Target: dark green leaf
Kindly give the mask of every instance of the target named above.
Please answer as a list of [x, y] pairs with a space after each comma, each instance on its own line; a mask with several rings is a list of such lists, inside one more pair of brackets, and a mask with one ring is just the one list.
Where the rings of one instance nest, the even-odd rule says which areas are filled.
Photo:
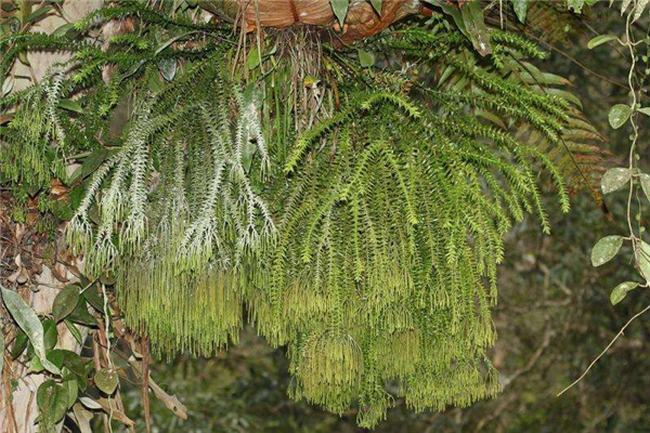
[[118, 376], [116, 372], [105, 368], [96, 372], [94, 376], [94, 381], [98, 389], [108, 395], [110, 395], [114, 393], [119, 383]]
[[622, 245], [624, 239], [620, 236], [612, 235], [601, 238], [594, 246], [591, 253], [591, 261], [593, 266], [596, 267], [600, 266], [609, 261], [616, 256]]
[[629, 118], [631, 113], [631, 107], [625, 104], [615, 104], [610, 110], [608, 116], [609, 124], [613, 129], [617, 129], [626, 123]]
[[470, 39], [476, 51], [482, 56], [486, 56], [492, 52], [490, 41], [489, 31], [484, 21], [483, 9], [481, 3], [477, 1], [471, 1], [464, 4], [460, 9], [462, 18], [466, 29], [470, 37]]
[[55, 365], [60, 369], [63, 367], [64, 361], [64, 357], [65, 355], [63, 350], [59, 349], [53, 349], [48, 351], [46, 355], [47, 359]]
[[103, 148], [99, 148], [91, 153], [84, 159], [82, 165], [70, 176], [69, 182], [72, 183], [79, 179], [82, 179], [94, 173], [99, 167], [111, 154], [107, 149]]
[[44, 367], [49, 371], [55, 374], [60, 374], [59, 370], [47, 360], [45, 355], [46, 351], [44, 341], [44, 333], [43, 326], [34, 311], [29, 307], [18, 293], [0, 286], [0, 291], [7, 310], [16, 323], [23, 331], [26, 335], [34, 348], [36, 354]]
[[631, 171], [627, 168], [611, 168], [604, 174], [601, 180], [601, 188], [603, 193], [606, 194], [616, 191], [622, 188], [625, 184], [629, 182], [631, 178]]
[[68, 397], [66, 388], [50, 379], [40, 385], [37, 392], [37, 405], [39, 409], [40, 417], [41, 421], [50, 426], [55, 424], [63, 418], [68, 408]]
[[513, 8], [518, 19], [522, 25], [524, 22], [525, 24], [528, 5], [528, 0], [511, 0], [513, 5]]
[[69, 380], [65, 380], [61, 383], [66, 390], [66, 394], [68, 398], [67, 405], [68, 410], [73, 406], [77, 399], [79, 390], [77, 381], [74, 379]]
[[55, 217], [61, 221], [68, 221], [74, 216], [74, 212], [70, 204], [67, 200], [58, 200], [52, 202], [49, 207], [50, 210]]
[[82, 378], [87, 378], [87, 371], [86, 364], [82, 358], [76, 353], [72, 351], [60, 349], [63, 354], [64, 358], [64, 367], [70, 372], [76, 376]]
[[83, 296], [87, 302], [90, 305], [101, 313], [104, 313], [104, 300], [103, 295], [98, 284], [94, 284], [86, 289], [83, 294]]
[[26, 334], [20, 329], [19, 330], [14, 340], [14, 342], [11, 351], [11, 355], [13, 359], [18, 358], [24, 351], [28, 344], [28, 338]]
[[77, 306], [79, 299], [79, 286], [75, 284], [71, 284], [62, 289], [57, 295], [54, 300], [52, 308], [52, 313], [55, 321], [58, 322], [67, 317]]
[[333, 12], [337, 19], [342, 29], [349, 7], [349, 0], [330, 0], [330, 2]]
[[83, 185], [78, 185], [70, 190], [69, 194], [70, 206], [73, 210], [76, 210], [81, 202], [85, 193], [86, 189]]
[[46, 319], [42, 321], [44, 333], [44, 346], [46, 351], [48, 351], [53, 348], [54, 348], [57, 342], [58, 338], [58, 334], [55, 321], [51, 319]]
[[610, 300], [612, 305], [615, 305], [622, 301], [626, 296], [628, 292], [638, 287], [638, 282], [628, 281], [618, 284], [612, 291], [610, 295]]
[[59, 108], [78, 113], [83, 113], [83, 109], [80, 104], [76, 101], [68, 99], [61, 99], [58, 104]]
[[360, 49], [358, 49], [358, 55], [361, 67], [372, 67], [375, 63], [375, 57], [374, 53]]
[[47, 14], [53, 10], [53, 6], [45, 6], [38, 9], [30, 14], [26, 21], [26, 24], [31, 24], [35, 23], [44, 18]]
[[68, 317], [71, 322], [78, 323], [82, 325], [91, 326], [96, 326], [96, 321], [94, 317], [89, 313], [84, 295], [82, 295], [76, 307]]

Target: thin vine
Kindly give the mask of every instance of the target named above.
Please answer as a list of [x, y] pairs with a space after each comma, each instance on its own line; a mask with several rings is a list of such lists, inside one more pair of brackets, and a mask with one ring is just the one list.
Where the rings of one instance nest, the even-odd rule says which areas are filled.
[[[610, 302], [615, 305], [622, 301], [630, 291], [640, 287], [650, 288], [650, 245], [643, 240], [644, 227], [640, 224], [642, 207], [638, 193], [639, 187], [650, 201], [650, 175], [643, 173], [639, 168], [638, 140], [639, 136], [638, 113], [650, 116], [650, 107], [642, 107], [640, 103], [641, 87], [635, 79], [637, 63], [636, 47], [647, 42], [645, 39], [636, 41], [632, 31], [633, 25], [643, 12], [648, 2], [641, 0], [631, 2], [623, 2], [621, 13], [626, 13], [624, 38], [611, 35], [598, 35], [587, 44], [590, 49], [614, 40], [629, 52], [629, 67], [627, 75], [627, 84], [631, 100], [629, 104], [616, 104], [609, 110], [609, 123], [612, 128], [617, 129], [628, 123], [631, 128], [630, 142], [627, 167], [612, 168], [605, 173], [601, 181], [602, 192], [606, 194], [614, 192], [628, 185], [625, 216], [628, 233], [626, 236], [610, 235], [598, 240], [592, 251], [591, 258], [593, 266], [600, 266], [614, 258], [620, 250], [624, 242], [630, 242], [635, 266], [643, 282], [633, 280], [620, 283], [611, 291]], [[630, 318], [597, 357], [593, 360], [579, 377], [556, 395], [560, 396], [580, 382], [623, 334], [625, 330], [632, 322], [650, 310], [649, 304]], [[635, 214], [634, 198], [637, 197], [638, 206]], [[635, 228], [635, 218], [639, 224]]]

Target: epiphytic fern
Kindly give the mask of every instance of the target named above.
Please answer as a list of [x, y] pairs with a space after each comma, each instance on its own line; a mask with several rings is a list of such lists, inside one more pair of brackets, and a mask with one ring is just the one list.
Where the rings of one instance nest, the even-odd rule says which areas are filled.
[[[493, 33], [493, 66], [481, 65], [460, 36], [441, 23], [432, 29], [420, 28], [397, 31], [371, 43], [442, 68], [451, 67], [441, 86], [417, 85], [408, 75], [410, 70], [363, 70], [339, 56], [352, 78], [346, 92], [347, 103], [337, 112], [298, 137], [284, 162], [289, 181], [277, 242], [252, 277], [252, 310], [257, 329], [275, 345], [288, 344], [291, 370], [296, 379], [291, 393], [339, 413], [357, 405], [359, 424], [373, 427], [399, 396], [414, 410], [441, 409], [448, 405], [463, 406], [497, 392], [496, 376], [484, 353], [495, 339], [489, 311], [496, 301], [496, 268], [503, 256], [503, 235], [528, 212], [537, 213], [544, 231], [550, 230], [537, 181], [539, 168], [545, 168], [556, 187], [562, 211], [570, 209], [560, 157], [548, 148], [562, 149], [561, 140], [574, 115], [564, 95], [541, 91], [534, 82], [512, 79], [504, 70], [512, 65], [509, 55], [542, 57], [535, 45], [502, 32]], [[520, 133], [525, 129], [542, 138], [532, 139]]]
[[[131, 17], [142, 26], [137, 34], [115, 35], [104, 49], [66, 36], [34, 35], [15, 44], [10, 54], [17, 55], [18, 47], [61, 47], [66, 40], [74, 53], [66, 75], [53, 75], [50, 100], [34, 89], [43, 104], [29, 105], [28, 92], [16, 96], [22, 123], [32, 111], [39, 116], [38, 137], [49, 137], [44, 148], [62, 152], [78, 135], [97, 145], [100, 163], [88, 157], [87, 191], [67, 229], [69, 243], [86, 258], [87, 273], [116, 272], [117, 295], [128, 325], [150, 336], [155, 353], [168, 354], [184, 350], [206, 355], [236, 340], [246, 313], [272, 345], [286, 345], [294, 381], [290, 395], [320, 404], [338, 414], [356, 406], [360, 425], [374, 426], [400, 396], [414, 410], [464, 405], [498, 392], [496, 374], [485, 354], [495, 339], [490, 310], [497, 300], [497, 266], [503, 258], [503, 235], [527, 213], [536, 213], [545, 232], [549, 229], [536, 171], [544, 168], [558, 191], [561, 209], [569, 209], [560, 144], [575, 116], [566, 95], [548, 88], [548, 81], [526, 79], [539, 74], [525, 63], [525, 57], [542, 57], [535, 45], [502, 32], [492, 32], [492, 57], [480, 60], [464, 37], [442, 18], [391, 32], [367, 43], [366, 49], [382, 49], [387, 57], [377, 68], [360, 67], [353, 51], [336, 51], [316, 41], [313, 53], [303, 56], [295, 49], [258, 48], [242, 77], [240, 49], [222, 28], [171, 16], [134, 2], [102, 9], [75, 26], [81, 33], [106, 20]], [[56, 99], [77, 93], [82, 112], [70, 121], [57, 116]], [[315, 33], [292, 39], [308, 50]], [[104, 83], [102, 71], [114, 71]]]
[[[426, 62], [430, 62], [435, 78], [432, 83], [436, 89], [442, 91], [450, 109], [462, 107], [471, 109], [478, 118], [504, 130], [514, 131], [518, 140], [533, 144], [539, 153], [553, 162], [559, 172], [554, 174], [558, 182], [560, 173], [565, 181], [556, 183], [562, 188], [565, 183], [570, 190], [587, 189], [599, 200], [598, 188], [593, 186], [599, 176], [602, 160], [607, 154], [596, 145], [603, 139], [591, 124], [586, 121], [579, 99], [563, 88], [569, 84], [568, 80], [554, 74], [542, 72], [525, 58], [544, 59], [544, 53], [528, 41], [512, 34], [494, 30], [491, 35], [493, 50], [488, 63], [462, 52], [448, 51], [450, 47], [457, 46], [463, 39], [455, 38], [444, 31], [444, 23], [439, 23], [429, 32], [408, 28], [380, 41], [385, 46], [400, 50], [408, 57], [424, 58]], [[554, 121], [561, 113], [543, 100], [553, 100], [563, 113], [561, 122]]]
[[[268, 206], [258, 193], [253, 177], [265, 176], [270, 162], [258, 118], [259, 99], [254, 88], [243, 89], [228, 80], [219, 66], [209, 66], [206, 62], [196, 66], [170, 88], [157, 95], [145, 95], [135, 109], [125, 130], [123, 147], [96, 172], [86, 195], [68, 226], [68, 241], [84, 254], [91, 274], [111, 269], [119, 273], [122, 304], [130, 324], [149, 333], [155, 339], [157, 348], [171, 349], [179, 335], [188, 336], [188, 347], [200, 353], [210, 353], [236, 336], [241, 323], [241, 295], [233, 292], [238, 284], [230, 284], [249, 252], [257, 250], [272, 238], [275, 228]], [[93, 205], [97, 210], [98, 229], [92, 230], [91, 211]], [[171, 98], [178, 99], [180, 89], [184, 99], [175, 101], [170, 111]]]

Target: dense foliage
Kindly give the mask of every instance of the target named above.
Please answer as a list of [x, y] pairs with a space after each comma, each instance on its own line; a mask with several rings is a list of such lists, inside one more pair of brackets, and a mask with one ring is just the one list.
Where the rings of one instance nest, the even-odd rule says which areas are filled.
[[[3, 38], [3, 74], [24, 51], [59, 50], [70, 52], [70, 60], [54, 65], [42, 82], [4, 97], [0, 103], [12, 118], [0, 131], [0, 175], [20, 202], [47, 193], [53, 182], [61, 182], [72, 191], [63, 202], [44, 199], [40, 209], [68, 221], [65, 238], [75, 254], [85, 257], [83, 294], [104, 320], [110, 350], [108, 290], [116, 294], [115, 310], [137, 334], [149, 337], [154, 354], [168, 358], [182, 351], [207, 357], [237, 342], [242, 325], [249, 322], [273, 347], [286, 346], [292, 380], [289, 394], [340, 414], [356, 408], [359, 426], [374, 427], [399, 397], [414, 411], [468, 405], [499, 391], [498, 376], [486, 353], [496, 338], [491, 314], [497, 299], [497, 267], [504, 257], [503, 236], [528, 213], [536, 216], [545, 234], [551, 231], [540, 188], [554, 186], [561, 211], [569, 212], [568, 190], [582, 186], [594, 192], [593, 169], [602, 156], [592, 144], [602, 138], [581, 113], [580, 100], [563, 88], [568, 82], [531, 64], [545, 57], [536, 45], [513, 33], [481, 27], [481, 39], [467, 29], [477, 13], [457, 14], [447, 6], [427, 20], [414, 19], [353, 48], [334, 49], [316, 32], [301, 29], [246, 35], [224, 22], [196, 20], [198, 9], [188, 4], [179, 10], [164, 4], [152, 7], [134, 2], [117, 2], [51, 34], [17, 33]], [[89, 38], [99, 26], [116, 19], [128, 22], [133, 30], [109, 37], [101, 47]], [[110, 396], [116, 387], [98, 387]], [[489, 56], [476, 46], [489, 44]]]

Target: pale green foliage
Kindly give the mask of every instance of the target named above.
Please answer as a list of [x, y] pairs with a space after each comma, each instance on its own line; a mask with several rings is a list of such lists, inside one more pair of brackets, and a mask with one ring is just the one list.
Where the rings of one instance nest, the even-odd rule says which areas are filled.
[[[77, 251], [85, 253], [88, 274], [93, 275], [110, 269], [118, 273], [121, 302], [130, 325], [147, 332], [156, 342], [158, 350], [186, 349], [206, 354], [236, 338], [242, 319], [241, 295], [233, 292], [232, 271], [240, 269], [247, 252], [257, 249], [274, 236], [275, 227], [266, 203], [256, 191], [251, 176], [264, 176], [270, 164], [257, 113], [259, 102], [253, 87], [244, 91], [227, 80], [216, 58], [197, 65], [180, 81], [159, 95], [146, 95], [136, 106], [126, 130], [123, 147], [99, 169], [92, 179], [87, 193], [67, 228], [68, 241]], [[168, 102], [174, 100], [174, 109], [170, 113]], [[93, 208], [98, 229], [93, 229]]]
[[[45, 80], [38, 86], [33, 86], [22, 92], [22, 102], [5, 131], [0, 130], [0, 145], [3, 150], [0, 154], [0, 174], [6, 179], [19, 183], [23, 183], [26, 187], [36, 189], [47, 184], [53, 176], [63, 177], [63, 166], [61, 157], [66, 148], [66, 135], [61, 123], [58, 103], [63, 95], [62, 82], [64, 75], [63, 66], [57, 65], [50, 69]], [[56, 141], [59, 145], [51, 146], [50, 141]]]

